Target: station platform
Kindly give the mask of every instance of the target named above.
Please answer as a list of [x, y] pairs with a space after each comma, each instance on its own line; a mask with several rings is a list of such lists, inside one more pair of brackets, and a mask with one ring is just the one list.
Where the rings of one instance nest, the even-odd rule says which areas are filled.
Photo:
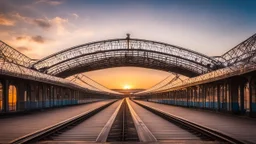
[[73, 117], [90, 110], [104, 105], [113, 101], [115, 100], [105, 100], [107, 101], [103, 101], [86, 104], [69, 107], [66, 107], [39, 112], [31, 114], [22, 115], [14, 116], [16, 117], [2, 118], [0, 120], [0, 143], [9, 143], [14, 140], [18, 138], [43, 129]]
[[56, 141], [57, 142], [63, 143], [64, 142], [73, 142], [75, 143], [80, 141], [81, 142], [82, 141], [87, 143], [91, 141], [91, 142], [95, 142], [98, 136], [105, 125], [116, 109], [121, 102], [121, 100], [119, 100], [117, 101], [108, 107], [96, 114], [84, 121], [78, 125], [67, 131], [65, 131], [59, 135], [55, 137], [51, 138], [54, 139], [50, 142]]
[[164, 119], [149, 111], [138, 105], [132, 101], [129, 101], [134, 110], [148, 128], [152, 133], [154, 135], [158, 142], [172, 142], [183, 143], [184, 141], [193, 143], [197, 142], [200, 143], [200, 138], [184, 129], [183, 129], [176, 125]]
[[138, 100], [134, 100], [137, 102], [161, 110], [170, 114], [184, 119], [197, 124], [217, 131], [236, 138], [241, 140], [247, 143], [256, 143], [256, 119], [240, 117], [227, 114], [223, 114], [219, 113], [206, 111], [202, 110], [191, 109], [182, 107], [167, 105], [144, 101]]

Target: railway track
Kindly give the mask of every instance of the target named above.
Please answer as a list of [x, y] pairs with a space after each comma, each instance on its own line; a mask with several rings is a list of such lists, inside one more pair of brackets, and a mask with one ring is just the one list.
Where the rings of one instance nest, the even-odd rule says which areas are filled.
[[50, 126], [38, 131], [36, 131], [33, 133], [23, 136], [12, 141], [11, 142], [11, 143], [16, 144], [31, 143], [35, 143], [40, 141], [51, 140], [52, 140], [52, 136], [53, 137], [60, 134], [64, 131], [66, 131], [70, 129], [75, 126], [76, 126], [85, 121], [94, 115], [111, 105], [117, 101], [113, 101], [100, 107], [92, 109], [83, 113], [73, 117], [61, 122], [54, 125]]
[[139, 138], [133, 121], [131, 115], [130, 111], [128, 107], [127, 102], [125, 99], [124, 102], [122, 104], [120, 109], [108, 134], [107, 141], [108, 142], [125, 142], [123, 141], [130, 142], [138, 142], [139, 140]]
[[202, 126], [186, 120], [184, 119], [170, 114], [153, 107], [139, 103], [140, 102], [132, 101], [135, 103], [144, 108], [157, 115], [182, 128], [192, 133], [201, 138], [202, 141], [210, 141], [218, 143], [228, 143], [237, 144], [241, 144], [246, 143], [235, 138], [208, 128]]
[[[25, 143], [50, 143], [75, 142], [91, 143], [94, 142], [102, 143], [109, 142], [109, 143], [122, 142], [134, 143], [141, 142], [162, 142], [149, 129], [149, 122], [147, 126], [140, 117], [140, 114], [135, 112], [139, 109], [136, 109], [135, 104], [141, 107], [145, 110], [145, 109], [153, 113], [158, 117], [158, 115], [160, 119], [164, 119], [173, 124], [186, 131], [191, 135], [195, 135], [192, 137], [198, 137], [195, 139], [203, 143], [207, 142], [220, 143], [244, 143], [236, 139], [223, 134], [190, 122], [180, 118], [171, 115], [160, 110], [140, 103], [135, 101], [131, 102], [128, 98], [118, 101], [114, 101], [107, 104], [98, 108], [93, 109], [74, 117], [52, 126], [48, 127], [44, 129], [22, 137], [11, 142], [16, 144]], [[97, 120], [103, 124], [98, 125], [100, 132], [94, 132], [97, 136], [93, 136], [85, 138], [85, 134], [79, 134], [83, 131], [87, 131], [87, 134], [93, 133], [93, 131], [97, 126], [92, 126], [92, 129], [82, 127], [87, 124], [89, 126], [95, 124]], [[185, 139], [186, 142], [189, 142], [189, 139]], [[104, 122], [103, 117], [107, 117]]]

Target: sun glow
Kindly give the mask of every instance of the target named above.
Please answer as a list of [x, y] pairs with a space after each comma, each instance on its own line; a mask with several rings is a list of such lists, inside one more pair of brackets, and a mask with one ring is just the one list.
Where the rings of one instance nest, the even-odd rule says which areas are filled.
[[130, 85], [126, 85], [122, 88], [125, 89], [130, 89], [132, 87]]

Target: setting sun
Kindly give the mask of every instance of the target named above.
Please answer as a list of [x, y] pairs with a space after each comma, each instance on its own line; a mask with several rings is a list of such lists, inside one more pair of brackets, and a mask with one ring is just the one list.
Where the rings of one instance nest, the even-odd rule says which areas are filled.
[[130, 85], [126, 85], [122, 88], [125, 89], [130, 89], [132, 87]]

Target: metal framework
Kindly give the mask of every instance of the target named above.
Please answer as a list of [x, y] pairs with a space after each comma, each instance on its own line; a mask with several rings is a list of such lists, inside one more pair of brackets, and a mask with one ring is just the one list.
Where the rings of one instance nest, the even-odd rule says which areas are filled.
[[199, 76], [185, 79], [186, 80], [175, 79], [166, 85], [165, 85], [162, 87], [153, 91], [142, 91], [135, 94], [137, 95], [144, 95], [150, 93], [159, 93], [173, 90], [183, 88], [200, 84], [207, 83], [223, 79], [238, 75], [241, 75], [245, 73], [251, 72], [256, 70], [256, 64], [254, 63], [247, 63], [249, 64], [241, 65], [235, 65], [228, 67], [216, 70]]
[[153, 86], [148, 89], [135, 93], [137, 94], [135, 95], [149, 93], [153, 93], [159, 91], [165, 90], [166, 89], [175, 82], [178, 81], [182, 81], [188, 77], [186, 77], [176, 74], [173, 74], [169, 76], [160, 82]]
[[177, 89], [181, 88], [195, 85], [199, 84], [206, 83], [218, 80], [245, 73], [255, 70], [256, 70], [256, 34], [255, 34], [249, 38], [236, 46], [221, 56], [214, 57], [212, 57], [218, 61], [223, 62], [221, 63], [227, 67], [223, 68], [195, 77], [191, 78], [188, 78], [184, 80], [176, 79], [172, 79], [169, 83], [168, 81], [167, 85], [165, 81], [159, 84], [162, 87], [155, 89], [156, 88], [151, 88], [151, 90], [147, 90], [136, 93], [138, 95], [142, 95], [150, 93], [158, 93]]
[[108, 93], [120, 95], [122, 95], [121, 93], [111, 90], [102, 85], [90, 78], [84, 74], [76, 74], [78, 75], [74, 75], [67, 78], [66, 79], [70, 80], [72, 82], [76, 83], [77, 85], [85, 87], [92, 90], [101, 92], [102, 91]]
[[61, 77], [67, 77], [79, 73], [99, 69], [121, 66], [133, 66], [144, 67], [169, 71], [181, 74], [190, 77], [196, 76], [223, 67], [221, 63], [212, 58], [194, 51], [183, 48], [177, 46], [171, 45], [164, 43], [146, 40], [138, 39], [131, 39], [129, 36], [125, 39], [114, 39], [96, 42], [89, 43], [73, 47], [54, 54], [40, 60], [33, 64], [32, 68], [36, 69], [44, 73]]
[[[81, 86], [74, 82], [69, 81], [69, 80], [53, 76], [46, 74], [41, 73], [35, 70], [13, 63], [3, 60], [5, 59], [0, 59], [0, 74], [3, 75], [9, 76], [26, 79], [35, 81], [47, 83], [60, 86], [66, 87], [83, 90], [83, 91], [87, 91], [93, 93], [106, 94], [106, 91], [98, 91]], [[112, 94], [119, 94], [115, 92], [114, 93], [108, 92], [107, 92], [107, 94], [111, 93]]]
[[91, 87], [86, 87], [82, 86], [76, 82], [71, 81], [57, 77], [50, 75], [45, 74], [32, 69], [30, 67], [34, 61], [34, 60], [21, 53], [5, 43], [1, 41], [0, 42], [0, 74], [17, 77], [31, 80], [43, 82], [66, 87], [71, 87], [88, 91], [90, 91], [93, 93], [104, 93], [120, 95], [122, 94], [114, 91], [103, 89], [95, 89]]
[[[112, 67], [123, 66], [134, 66], [158, 69], [183, 75], [194, 78], [190, 78], [183, 80], [178, 75], [167, 79], [155, 86], [138, 94], [162, 92], [174, 89], [213, 81], [256, 70], [256, 34], [236, 46], [221, 56], [213, 57], [209, 57], [191, 50], [186, 49], [176, 46], [164, 43], [140, 39], [131, 39], [128, 34], [126, 39], [114, 39], [89, 43], [73, 47], [51, 55], [34, 63], [33, 60], [1, 41], [0, 42], [0, 74], [40, 81], [65, 86], [70, 86], [76, 88], [85, 88], [97, 92], [102, 92], [106, 93], [119, 94], [106, 88], [94, 81], [88, 82], [91, 80], [85, 78], [82, 74], [77, 74], [87, 71]], [[71, 81], [58, 77], [67, 77], [71, 76], [73, 77]]]
[[161, 88], [164, 87], [172, 82], [172, 80], [176, 78], [176, 76], [179, 76], [177, 75], [170, 75], [168, 76], [164, 79], [158, 83], [151, 87], [147, 89], [136, 93], [137, 95], [143, 93], [148, 93], [156, 91]]
[[13, 63], [27, 67], [28, 67], [32, 64], [33, 60], [28, 57], [20, 52], [13, 48], [7, 44], [0, 40], [0, 58], [4, 59], [9, 62]]
[[221, 56], [215, 58], [217, 59], [227, 66], [228, 66], [241, 63], [246, 63], [252, 59], [254, 56], [255, 58], [256, 50], [256, 34], [254, 34], [254, 35], [250, 37], [233, 48]]

